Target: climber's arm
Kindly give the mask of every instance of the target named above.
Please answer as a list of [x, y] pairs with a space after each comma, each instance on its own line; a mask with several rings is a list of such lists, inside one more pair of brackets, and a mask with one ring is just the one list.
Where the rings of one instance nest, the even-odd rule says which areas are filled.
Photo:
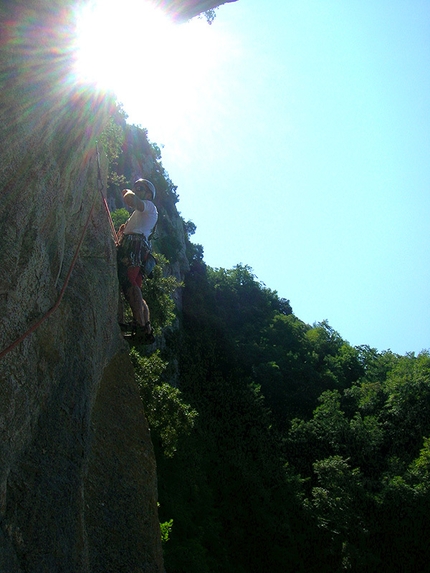
[[124, 189], [122, 192], [125, 203], [131, 208], [136, 209], [140, 211], [144, 211], [144, 202], [132, 191], [128, 189]]

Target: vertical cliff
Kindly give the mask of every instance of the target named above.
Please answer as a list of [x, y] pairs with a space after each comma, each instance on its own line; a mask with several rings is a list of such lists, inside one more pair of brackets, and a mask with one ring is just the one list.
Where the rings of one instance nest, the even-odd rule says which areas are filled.
[[[70, 273], [70, 279], [59, 306], [44, 322], [0, 360], [0, 571], [5, 573], [32, 572], [161, 572], [163, 568], [158, 519], [155, 463], [148, 428], [125, 345], [116, 323], [118, 291], [115, 252], [98, 187], [95, 141], [109, 116], [109, 100], [72, 86], [69, 75], [70, 55], [71, 3], [37, 0], [26, 2], [3, 2], [0, 9], [1, 33], [0, 72], [1, 83], [0, 132], [0, 218], [1, 228], [0, 271], [0, 352], [54, 308]], [[107, 169], [102, 157], [102, 179]], [[74, 262], [82, 238], [82, 246]]]

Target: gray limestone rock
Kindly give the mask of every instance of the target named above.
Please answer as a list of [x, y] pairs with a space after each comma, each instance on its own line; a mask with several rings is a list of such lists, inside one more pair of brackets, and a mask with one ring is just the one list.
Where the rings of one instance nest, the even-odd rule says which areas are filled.
[[[1, 233], [0, 256], [0, 353], [55, 307], [82, 237], [83, 241], [59, 307], [28, 336], [0, 360], [0, 573], [89, 573], [102, 571], [160, 573], [164, 569], [157, 513], [156, 468], [149, 432], [128, 354], [116, 321], [118, 294], [115, 249], [98, 187], [95, 141], [108, 117], [108, 103], [89, 90], [85, 93], [68, 87], [64, 54], [64, 18], [72, 2], [41, 1], [5, 2], [1, 4], [0, 101], [0, 215]], [[103, 177], [107, 168], [102, 160]]]

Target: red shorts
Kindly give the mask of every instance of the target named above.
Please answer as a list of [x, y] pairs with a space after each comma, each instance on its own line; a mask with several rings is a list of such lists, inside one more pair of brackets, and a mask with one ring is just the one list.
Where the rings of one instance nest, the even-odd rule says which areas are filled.
[[137, 286], [141, 289], [142, 283], [142, 275], [140, 266], [129, 266], [127, 269], [127, 277], [132, 286]]

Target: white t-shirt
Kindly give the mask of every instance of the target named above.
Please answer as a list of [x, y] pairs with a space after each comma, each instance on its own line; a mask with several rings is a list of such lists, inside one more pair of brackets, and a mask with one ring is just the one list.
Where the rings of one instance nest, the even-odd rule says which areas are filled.
[[156, 207], [152, 201], [143, 200], [144, 206], [144, 211], [135, 210], [127, 221], [124, 231], [125, 235], [134, 233], [143, 234], [147, 240], [148, 239], [156, 224], [158, 219], [158, 212]]

